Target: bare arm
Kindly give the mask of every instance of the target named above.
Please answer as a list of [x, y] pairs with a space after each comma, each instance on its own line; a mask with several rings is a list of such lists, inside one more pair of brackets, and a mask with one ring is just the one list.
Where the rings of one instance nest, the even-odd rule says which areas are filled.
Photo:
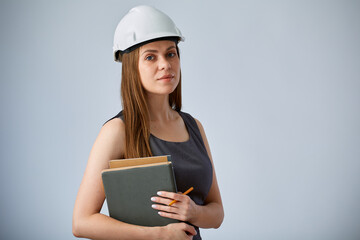
[[101, 176], [101, 170], [108, 168], [108, 160], [123, 158], [125, 146], [125, 126], [121, 119], [113, 119], [103, 126], [91, 150], [84, 176], [81, 183], [75, 203], [73, 214], [73, 234], [77, 237], [84, 237], [94, 239], [168, 239], [163, 236], [166, 232], [167, 236], [175, 235], [180, 239], [191, 239], [186, 235], [186, 231], [191, 232], [195, 231], [189, 225], [183, 224], [172, 224], [165, 227], [144, 227], [125, 223], [114, 219], [100, 213], [105, 197]]
[[224, 212], [220, 192], [217, 180], [214, 166], [210, 149], [205, 133], [204, 129], [201, 123], [196, 119], [195, 119], [197, 123], [205, 145], [207, 152], [212, 164], [213, 170], [213, 179], [211, 187], [207, 197], [205, 200], [205, 206], [198, 206], [197, 216], [191, 223], [202, 228], [218, 228], [222, 224], [224, 216]]

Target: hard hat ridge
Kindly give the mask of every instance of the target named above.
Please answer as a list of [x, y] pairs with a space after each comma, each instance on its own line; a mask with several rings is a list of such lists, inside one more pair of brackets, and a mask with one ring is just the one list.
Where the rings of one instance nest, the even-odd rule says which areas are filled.
[[121, 61], [120, 53], [121, 54], [129, 52], [149, 42], [160, 40], [171, 40], [176, 42], [180, 41], [184, 41], [184, 38], [179, 30], [169, 16], [157, 9], [149, 6], [142, 5], [133, 8], [122, 18], [117, 27], [115, 33], [113, 50], [115, 61]]

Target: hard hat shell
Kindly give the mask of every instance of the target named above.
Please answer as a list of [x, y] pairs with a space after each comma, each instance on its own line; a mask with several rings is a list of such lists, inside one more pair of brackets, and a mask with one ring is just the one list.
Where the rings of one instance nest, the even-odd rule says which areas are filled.
[[185, 40], [180, 31], [176, 26], [169, 16], [157, 9], [150, 6], [142, 5], [133, 8], [122, 18], [117, 27], [115, 33], [113, 50], [115, 61], [121, 61], [119, 57], [118, 51], [122, 52], [141, 43], [151, 40], [166, 37], [178, 37], [181, 42]]

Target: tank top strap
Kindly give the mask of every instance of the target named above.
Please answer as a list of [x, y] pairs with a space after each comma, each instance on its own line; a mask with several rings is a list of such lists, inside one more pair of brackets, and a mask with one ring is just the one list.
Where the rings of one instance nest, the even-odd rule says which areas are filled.
[[207, 153], [200, 130], [196, 121], [189, 113], [181, 112], [183, 111], [178, 111], [178, 112], [181, 116], [183, 118], [184, 122], [188, 129], [189, 133], [193, 138], [193, 139], [197, 144], [197, 145], [201, 146], [206, 153]]
[[103, 126], [108, 122], [113, 119], [118, 118], [120, 118], [123, 122], [124, 120], [123, 111], [121, 110], [118, 114], [106, 121], [103, 125]]

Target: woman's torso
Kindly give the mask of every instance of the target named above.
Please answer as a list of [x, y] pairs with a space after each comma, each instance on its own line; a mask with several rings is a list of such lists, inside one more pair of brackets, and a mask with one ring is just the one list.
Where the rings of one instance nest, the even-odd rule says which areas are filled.
[[[193, 191], [189, 193], [189, 197], [198, 205], [203, 205], [212, 183], [212, 166], [203, 141], [199, 128], [194, 118], [190, 114], [180, 111], [178, 112], [185, 124], [189, 137], [187, 141], [179, 142], [172, 142], [161, 139], [151, 134], [149, 140], [151, 149], [154, 156], [167, 155], [171, 155], [175, 176], [178, 191], [185, 192], [189, 187], [194, 187]], [[109, 120], [116, 118], [124, 120], [122, 111]], [[196, 226], [197, 233], [199, 234], [192, 239], [201, 239], [198, 228]]]

